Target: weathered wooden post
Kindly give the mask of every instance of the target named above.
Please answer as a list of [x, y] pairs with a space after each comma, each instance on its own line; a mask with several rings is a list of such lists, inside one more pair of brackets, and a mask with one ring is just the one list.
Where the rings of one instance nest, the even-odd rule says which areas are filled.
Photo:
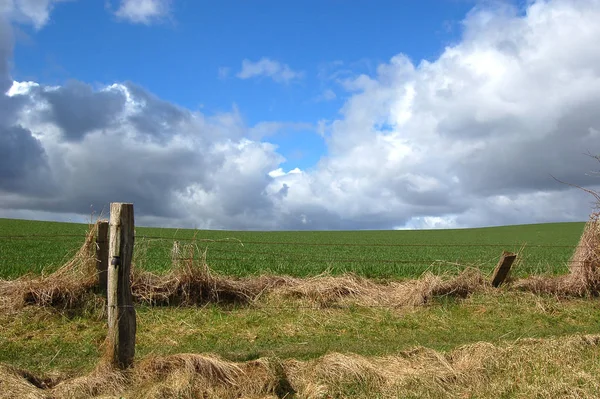
[[503, 283], [508, 276], [512, 265], [518, 255], [510, 252], [504, 251], [503, 252], [500, 259], [494, 271], [492, 278], [492, 286], [497, 288]]
[[98, 220], [96, 224], [96, 260], [98, 280], [98, 287], [101, 292], [106, 293], [107, 289], [108, 271], [108, 259], [109, 255], [108, 240], [108, 236], [109, 220]]
[[109, 253], [110, 263], [108, 270], [107, 298], [108, 304], [108, 355], [112, 364], [122, 369], [130, 367], [133, 363], [135, 351], [136, 316], [133, 304], [130, 274], [134, 243], [134, 217], [133, 204], [119, 203], [110, 203], [110, 230]]

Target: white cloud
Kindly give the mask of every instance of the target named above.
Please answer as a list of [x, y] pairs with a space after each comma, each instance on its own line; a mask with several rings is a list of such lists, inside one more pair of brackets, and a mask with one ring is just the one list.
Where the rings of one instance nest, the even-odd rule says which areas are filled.
[[171, 8], [171, 0], [121, 0], [120, 7], [116, 10], [115, 14], [118, 18], [126, 20], [133, 23], [150, 24], [161, 20], [168, 16], [169, 16]]
[[70, 0], [2, 0], [0, 3], [0, 14], [8, 15], [10, 19], [23, 23], [28, 23], [33, 25], [36, 29], [40, 29], [48, 22], [51, 11], [55, 4], [61, 2], [68, 1]]
[[17, 82], [15, 81], [7, 92], [6, 95], [10, 97], [17, 95], [24, 95], [30, 92], [31, 89], [35, 87], [39, 87], [39, 84], [35, 82], [27, 81], [29, 82]]
[[258, 77], [268, 77], [279, 83], [288, 83], [292, 81], [302, 79], [304, 76], [304, 72], [292, 70], [287, 64], [283, 64], [277, 61], [264, 57], [259, 60], [254, 62], [245, 58], [242, 62], [242, 67], [236, 76], [241, 79], [246, 79]]

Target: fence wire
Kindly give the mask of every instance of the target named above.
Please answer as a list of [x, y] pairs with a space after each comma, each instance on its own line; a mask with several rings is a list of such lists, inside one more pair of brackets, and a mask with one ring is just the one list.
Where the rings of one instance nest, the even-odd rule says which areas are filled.
[[[257, 272], [262, 261], [267, 272], [279, 271], [283, 267], [283, 273], [293, 273], [293, 268], [309, 265], [323, 265], [322, 270], [312, 270], [316, 275], [336, 267], [338, 272], [355, 272], [352, 266], [347, 269], [342, 265], [361, 265], [362, 270], [369, 266], [385, 266], [382, 277], [391, 277], [395, 272], [389, 268], [398, 267], [398, 272], [421, 273], [433, 268], [438, 271], [476, 268], [488, 272], [495, 266], [500, 254], [493, 253], [495, 249], [511, 249], [516, 252], [524, 250], [524, 255], [520, 260], [519, 269], [542, 272], [563, 272], [570, 268], [585, 267], [586, 261], [570, 260], [571, 255], [580, 245], [553, 244], [531, 244], [514, 242], [510, 244], [453, 242], [445, 243], [368, 243], [239, 240], [235, 238], [184, 238], [153, 235], [136, 235], [137, 259], [153, 270], [164, 271], [177, 262], [204, 261], [221, 271], [228, 270], [228, 265], [235, 265], [235, 275], [243, 274], [244, 265], [250, 266], [249, 276]], [[85, 234], [0, 234], [0, 277], [8, 274], [1, 270], [19, 266], [24, 269], [31, 267], [36, 270], [61, 263], [73, 255], [86, 238]], [[175, 242], [199, 247], [194, 257], [173, 256], [171, 249]], [[25, 251], [11, 250], [13, 240], [23, 244]], [[446, 253], [443, 249], [455, 250], [454, 254]], [[318, 247], [330, 249], [321, 252]], [[536, 253], [529, 257], [531, 249]]]

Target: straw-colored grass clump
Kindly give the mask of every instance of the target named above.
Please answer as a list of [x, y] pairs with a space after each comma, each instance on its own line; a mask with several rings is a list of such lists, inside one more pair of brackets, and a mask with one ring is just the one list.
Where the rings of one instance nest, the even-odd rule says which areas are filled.
[[249, 302], [262, 287], [254, 287], [250, 284], [240, 284], [237, 280], [224, 278], [213, 274], [205, 261], [205, 252], [198, 256], [200, 252], [195, 244], [182, 245], [175, 241], [173, 247], [172, 252], [172, 267], [169, 273], [160, 275], [134, 268], [132, 283], [133, 298], [139, 302], [155, 305], [193, 305], [211, 302]]
[[578, 297], [593, 296], [597, 296], [600, 289], [600, 213], [593, 213], [586, 224], [578, 245], [575, 250], [569, 263], [570, 273], [564, 276], [560, 276], [552, 278], [537, 276], [518, 281], [514, 284], [515, 288], [530, 291], [537, 293], [550, 294], [560, 296], [573, 296]]
[[46, 276], [34, 277], [27, 275], [11, 281], [0, 280], [0, 309], [9, 310], [19, 309], [28, 304], [68, 309], [80, 306], [88, 299], [90, 293], [95, 287], [97, 283], [96, 270], [95, 243], [95, 228], [90, 228], [82, 245], [73, 257], [53, 273]]
[[288, 360], [284, 361], [266, 358], [243, 363], [232, 363], [210, 356], [184, 354], [142, 359], [131, 369], [122, 372], [102, 364], [89, 375], [47, 383], [23, 371], [0, 364], [0, 398], [18, 397], [41, 398], [89, 398], [112, 397], [143, 398], [286, 398], [372, 397], [387, 398], [410, 397], [449, 398], [477, 397], [490, 398], [500, 397], [549, 398], [591, 398], [600, 396], [600, 366], [597, 360], [600, 342], [600, 336], [579, 335], [571, 337], [521, 340], [511, 344], [494, 345], [489, 343], [470, 344], [446, 353], [420, 347], [386, 357], [365, 357], [352, 354], [330, 353], [322, 357], [308, 361]]

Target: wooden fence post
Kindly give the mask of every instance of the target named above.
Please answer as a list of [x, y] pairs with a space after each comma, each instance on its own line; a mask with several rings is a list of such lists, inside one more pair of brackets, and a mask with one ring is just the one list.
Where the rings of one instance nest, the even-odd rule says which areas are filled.
[[108, 304], [108, 355], [112, 364], [122, 369], [130, 367], [133, 363], [135, 352], [136, 316], [132, 298], [130, 273], [134, 242], [134, 219], [133, 204], [111, 203], [110, 208], [110, 232], [109, 251], [110, 263], [108, 270], [107, 298]]
[[107, 289], [108, 271], [108, 258], [109, 254], [108, 243], [108, 236], [109, 220], [98, 220], [96, 224], [96, 260], [98, 279], [98, 287], [101, 292], [106, 293]]
[[503, 251], [500, 260], [493, 273], [492, 280], [492, 286], [497, 288], [503, 283], [508, 276], [512, 265], [515, 260], [517, 255], [511, 252]]

